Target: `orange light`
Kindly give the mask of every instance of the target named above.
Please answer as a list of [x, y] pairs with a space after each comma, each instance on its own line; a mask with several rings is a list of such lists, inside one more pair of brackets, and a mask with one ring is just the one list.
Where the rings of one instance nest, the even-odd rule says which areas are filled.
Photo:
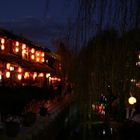
[[46, 61], [44, 60], [46, 59], [42, 58], [42, 62]]
[[5, 39], [2, 38], [1, 41], [2, 45], [3, 44], [5, 43]]
[[10, 66], [10, 71], [14, 71], [14, 67], [12, 66]]
[[6, 73], [6, 78], [10, 78], [10, 72], [8, 70]]
[[37, 73], [35, 72], [34, 71], [33, 78], [34, 80], [37, 76]]
[[36, 56], [39, 56], [41, 54], [38, 52], [36, 52]]
[[6, 67], [9, 71], [10, 67], [10, 63], [7, 63], [6, 66]]
[[18, 72], [22, 72], [22, 68], [19, 67], [18, 70]]
[[61, 79], [60, 78], [57, 79], [60, 83]]
[[50, 77], [50, 73], [47, 73], [46, 76], [46, 78], [49, 78]]
[[5, 46], [3, 45], [1, 45], [1, 50], [4, 50], [5, 48]]
[[17, 40], [16, 42], [16, 46], [19, 46], [19, 42]]
[[41, 56], [44, 57], [44, 52], [42, 52]]
[[43, 77], [44, 75], [45, 74], [41, 73], [37, 76], [39, 77]]
[[35, 49], [33, 47], [31, 50], [31, 53], [35, 53]]
[[36, 60], [38, 63], [40, 59], [37, 57]]
[[2, 79], [2, 72], [0, 70], [0, 82]]
[[26, 50], [22, 50], [22, 54], [25, 54], [26, 52]]
[[26, 48], [26, 44], [22, 44], [22, 49], [24, 50]]
[[31, 59], [34, 60], [35, 58], [35, 56], [33, 55], [31, 55]]
[[20, 80], [22, 79], [22, 75], [20, 74], [19, 73], [17, 77], [19, 81]]
[[15, 52], [19, 52], [19, 48], [17, 46], [15, 49]]
[[24, 76], [25, 80], [27, 78], [29, 78], [29, 72], [25, 72]]

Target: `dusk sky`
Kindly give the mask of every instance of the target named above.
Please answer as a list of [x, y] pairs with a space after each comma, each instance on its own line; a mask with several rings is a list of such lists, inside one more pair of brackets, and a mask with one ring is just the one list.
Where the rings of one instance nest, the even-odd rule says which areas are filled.
[[72, 19], [75, 17], [74, 10], [74, 0], [24, 0], [1, 0], [0, 9], [0, 27], [3, 27], [17, 34], [21, 34], [26, 37], [30, 40], [40, 43], [42, 43], [49, 48], [53, 47], [52, 46], [51, 41], [53, 41], [55, 38], [63, 36], [67, 27], [67, 23], [68, 19]]

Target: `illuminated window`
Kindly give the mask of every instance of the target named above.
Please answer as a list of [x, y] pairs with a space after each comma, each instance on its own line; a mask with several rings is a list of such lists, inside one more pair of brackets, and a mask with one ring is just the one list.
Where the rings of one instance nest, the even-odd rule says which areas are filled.
[[47, 73], [46, 76], [46, 78], [49, 78], [50, 77], [50, 73]]
[[5, 43], [5, 39], [2, 38], [1, 40], [1, 44], [4, 44]]

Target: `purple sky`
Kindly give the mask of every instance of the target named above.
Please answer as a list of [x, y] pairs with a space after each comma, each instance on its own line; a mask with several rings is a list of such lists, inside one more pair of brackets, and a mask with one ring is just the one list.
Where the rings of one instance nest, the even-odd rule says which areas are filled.
[[3, 27], [17, 34], [21, 34], [29, 39], [33, 41], [42, 43], [49, 48], [52, 49], [52, 43], [55, 39], [63, 37], [66, 31], [67, 27], [67, 23], [69, 19], [74, 19], [72, 18], [76, 15], [74, 9], [75, 11], [74, 5], [75, 1], [73, 0], [1, 0], [0, 3], [0, 27]]

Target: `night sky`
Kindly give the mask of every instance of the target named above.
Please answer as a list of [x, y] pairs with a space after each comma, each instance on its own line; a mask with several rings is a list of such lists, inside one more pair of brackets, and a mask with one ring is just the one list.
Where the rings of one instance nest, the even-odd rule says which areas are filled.
[[68, 19], [73, 20], [75, 16], [74, 6], [74, 0], [69, 1], [63, 0], [1, 0], [0, 9], [0, 27], [4, 27], [4, 28], [9, 30], [16, 34], [21, 34], [30, 40], [34, 41], [38, 43], [41, 43], [48, 47], [48, 48], [52, 49], [52, 41], [58, 38], [63, 37], [67, 28], [67, 23]]

